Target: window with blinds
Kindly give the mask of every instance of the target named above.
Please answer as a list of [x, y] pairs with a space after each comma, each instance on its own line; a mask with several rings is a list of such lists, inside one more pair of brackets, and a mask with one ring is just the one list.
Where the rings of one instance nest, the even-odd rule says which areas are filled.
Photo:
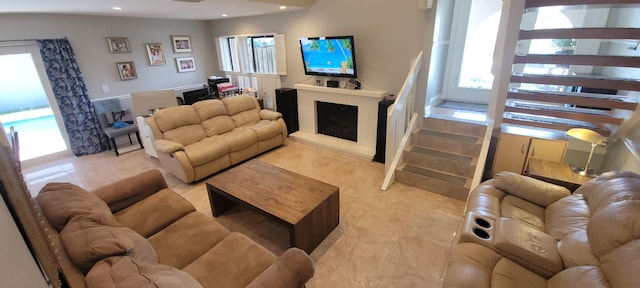
[[640, 41], [640, 1], [550, 0], [524, 1], [524, 7], [511, 71], [503, 72], [503, 77], [509, 78], [502, 123], [564, 131], [576, 127], [590, 129], [608, 137], [622, 126], [624, 122], [633, 116], [640, 98], [640, 52], [638, 48]]

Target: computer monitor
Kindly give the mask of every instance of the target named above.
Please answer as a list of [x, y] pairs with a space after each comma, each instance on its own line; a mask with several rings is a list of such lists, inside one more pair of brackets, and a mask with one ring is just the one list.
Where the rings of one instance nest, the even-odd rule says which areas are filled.
[[205, 100], [213, 98], [211, 94], [209, 92], [209, 88], [202, 88], [200, 89], [183, 92], [184, 104], [189, 105], [190, 105], [199, 101]]

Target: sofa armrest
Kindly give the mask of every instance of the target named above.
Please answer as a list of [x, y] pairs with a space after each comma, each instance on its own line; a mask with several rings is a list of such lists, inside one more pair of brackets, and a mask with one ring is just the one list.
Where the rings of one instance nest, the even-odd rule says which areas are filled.
[[158, 139], [160, 140], [154, 140], [153, 144], [156, 151], [167, 154], [171, 154], [176, 152], [178, 151], [182, 151], [184, 150], [184, 146], [182, 144], [168, 140], [162, 139]]
[[296, 248], [290, 248], [281, 255], [278, 259], [247, 286], [247, 288], [285, 288], [304, 287], [306, 282], [311, 279], [314, 273], [314, 267], [311, 259], [303, 250]]
[[160, 171], [156, 169], [153, 169], [128, 178], [123, 179], [92, 191], [93, 193], [107, 203], [112, 212], [114, 213], [123, 209], [159, 191], [168, 187], [164, 178]]
[[264, 110], [260, 110], [259, 114], [261, 119], [264, 120], [276, 120], [280, 118], [282, 118], [282, 114], [278, 112], [268, 110], [262, 109]]
[[494, 177], [495, 181], [495, 187], [505, 192], [523, 199], [538, 205], [542, 207], [546, 207], [554, 202], [571, 194], [567, 188], [540, 180], [507, 171], [498, 172]]

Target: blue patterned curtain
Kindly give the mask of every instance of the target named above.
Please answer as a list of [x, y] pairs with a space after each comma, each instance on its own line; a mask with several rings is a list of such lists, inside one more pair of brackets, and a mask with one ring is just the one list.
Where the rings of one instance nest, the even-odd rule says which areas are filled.
[[106, 146], [102, 140], [103, 136], [100, 124], [89, 97], [87, 89], [76, 60], [72, 47], [67, 39], [45, 39], [37, 40], [44, 65], [53, 90], [54, 95], [60, 109], [73, 154], [79, 156], [98, 153], [106, 150]]

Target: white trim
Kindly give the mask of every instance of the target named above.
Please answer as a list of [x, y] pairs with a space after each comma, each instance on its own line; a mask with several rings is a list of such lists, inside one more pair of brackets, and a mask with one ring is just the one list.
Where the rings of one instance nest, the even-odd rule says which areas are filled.
[[415, 128], [417, 123], [418, 113], [413, 113], [411, 119], [407, 128], [408, 133], [405, 133], [394, 156], [392, 163], [384, 166], [389, 166], [389, 171], [387, 171], [381, 188], [385, 192], [395, 181], [395, 168], [399, 165], [402, 160], [403, 153], [402, 152], [407, 145], [410, 139], [411, 133]]
[[[154, 90], [172, 90], [176, 91], [176, 97], [182, 97], [182, 95], [177, 93], [180, 91], [191, 89], [198, 89], [203, 87], [203, 85], [209, 85], [206, 83], [198, 83], [200, 84], [196, 84], [180, 86], [165, 88], [151, 89]], [[98, 98], [92, 98], [89, 100], [94, 101], [112, 99], [131, 99], [131, 94], [124, 94], [122, 95], [113, 96]]]

